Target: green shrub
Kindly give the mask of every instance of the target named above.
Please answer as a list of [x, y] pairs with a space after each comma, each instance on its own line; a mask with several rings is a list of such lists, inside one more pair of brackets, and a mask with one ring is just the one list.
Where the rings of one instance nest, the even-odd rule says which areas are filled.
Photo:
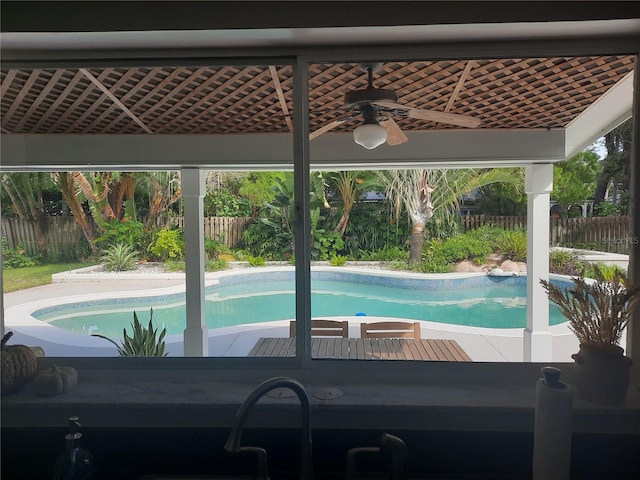
[[549, 272], [563, 275], [576, 276], [580, 275], [584, 270], [585, 266], [585, 262], [581, 261], [579, 257], [574, 252], [563, 250], [551, 250], [549, 256]]
[[491, 246], [487, 242], [464, 235], [458, 235], [458, 236], [446, 239], [436, 245], [434, 253], [442, 257], [442, 259], [448, 263], [454, 263], [458, 261], [470, 259], [471, 260], [476, 260], [481, 262], [486, 260], [486, 256], [492, 252]]
[[498, 227], [491, 225], [484, 225], [476, 229], [470, 230], [464, 233], [465, 236], [479, 240], [487, 243], [492, 246], [494, 241], [502, 235], [505, 231], [502, 227]]
[[164, 264], [167, 269], [171, 272], [185, 272], [185, 262], [182, 260], [167, 260]]
[[599, 273], [605, 281], [611, 281], [614, 277], [616, 273], [618, 273], [626, 278], [626, 270], [615, 265], [608, 265], [601, 262], [597, 262], [593, 263], [584, 261], [582, 265], [582, 276], [590, 278], [598, 278], [598, 270]]
[[136, 263], [138, 260], [138, 252], [130, 245], [123, 243], [117, 243], [119, 244], [113, 245], [102, 251], [99, 260], [107, 271], [112, 271], [116, 272], [132, 270], [136, 267]]
[[204, 213], [205, 216], [223, 217], [246, 217], [251, 215], [252, 211], [252, 207], [249, 200], [233, 194], [227, 190], [219, 189], [217, 190], [208, 192], [203, 199]]
[[260, 256], [256, 256], [256, 257], [249, 255], [248, 257], [247, 255], [247, 260], [250, 265], [256, 267], [261, 267], [266, 266], [266, 262], [264, 258]]
[[13, 249], [8, 246], [8, 240], [3, 236], [1, 240], [2, 246], [2, 252], [3, 268], [9, 269], [14, 268], [32, 267], [38, 265], [39, 263], [38, 257], [33, 257], [25, 254], [25, 248], [20, 245]]
[[329, 260], [329, 264], [333, 266], [344, 266], [347, 260], [347, 257], [342, 255], [335, 255]]
[[228, 265], [227, 261], [226, 261], [222, 259], [213, 259], [215, 260], [211, 260], [207, 261], [205, 267], [206, 271], [210, 272], [215, 271], [219, 271], [227, 269]]
[[220, 255], [230, 253], [230, 249], [221, 241], [209, 238], [205, 238], [204, 243], [205, 254], [209, 260], [217, 259]]
[[366, 252], [360, 252], [359, 259], [365, 261], [383, 261], [408, 260], [408, 251], [397, 246], [387, 248], [386, 246], [382, 248], [374, 251]]
[[160, 260], [165, 261], [169, 259], [174, 260], [179, 260], [184, 258], [184, 250], [185, 246], [182, 234], [178, 229], [163, 229], [156, 233], [156, 237], [150, 248], [151, 252], [159, 258]]
[[343, 248], [344, 243], [339, 233], [330, 230], [320, 229], [316, 229], [313, 233], [313, 237], [311, 253], [311, 258], [314, 260], [327, 260], [337, 255], [339, 251]]
[[111, 246], [121, 243], [132, 245], [136, 248], [144, 247], [142, 240], [144, 233], [144, 227], [143, 223], [130, 219], [112, 219], [102, 227], [104, 231], [101, 235], [94, 240], [95, 245], [104, 250]]
[[500, 253], [511, 260], [521, 262], [526, 262], [527, 256], [527, 241], [526, 232], [522, 230], [505, 230], [493, 241], [493, 249]]
[[151, 309], [148, 327], [142, 327], [134, 310], [133, 314], [132, 331], [132, 336], [128, 335], [126, 329], [123, 329], [123, 337], [122, 344], [118, 345], [115, 341], [105, 336], [97, 334], [92, 335], [106, 340], [115, 345], [121, 357], [164, 357], [168, 355], [165, 352], [165, 345], [164, 338], [166, 334], [166, 328], [163, 329], [158, 337], [156, 328], [153, 328], [152, 320], [153, 314], [153, 309]]
[[390, 205], [365, 202], [356, 202], [353, 207], [343, 239], [345, 252], [352, 258], [359, 258], [362, 252], [376, 252], [382, 249], [391, 249], [403, 245], [410, 234], [410, 224], [404, 211], [398, 220]]
[[[266, 256], [278, 260], [290, 255], [292, 250], [294, 241], [292, 232], [286, 216], [278, 217], [274, 220], [266, 216], [258, 216], [247, 227], [243, 232], [243, 242], [250, 254], [258, 256]], [[261, 210], [259, 215], [266, 215], [270, 212], [266, 207]], [[282, 214], [281, 209], [273, 209], [274, 215]]]

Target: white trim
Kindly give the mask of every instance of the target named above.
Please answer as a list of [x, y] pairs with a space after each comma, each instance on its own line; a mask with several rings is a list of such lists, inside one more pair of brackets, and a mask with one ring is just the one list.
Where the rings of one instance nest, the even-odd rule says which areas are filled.
[[627, 75], [566, 126], [566, 136], [565, 159], [570, 158], [631, 117], [632, 113], [634, 72], [630, 71]]

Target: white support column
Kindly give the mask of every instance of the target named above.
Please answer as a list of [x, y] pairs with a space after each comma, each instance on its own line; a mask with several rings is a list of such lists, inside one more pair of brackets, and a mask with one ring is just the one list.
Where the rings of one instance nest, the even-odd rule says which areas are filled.
[[549, 225], [550, 193], [553, 188], [553, 164], [537, 164], [526, 167], [525, 182], [525, 188], [528, 198], [527, 216], [527, 324], [524, 334], [524, 362], [552, 362], [552, 338], [549, 328], [549, 303], [547, 295], [540, 283], [541, 279], [549, 280]]
[[205, 172], [199, 169], [181, 169], [181, 181], [182, 195], [184, 199], [184, 236], [185, 240], [186, 296], [186, 328], [184, 332], [184, 356], [208, 356], [208, 330], [206, 325], [205, 306], [204, 277], [205, 268], [204, 245], [203, 201], [205, 193]]

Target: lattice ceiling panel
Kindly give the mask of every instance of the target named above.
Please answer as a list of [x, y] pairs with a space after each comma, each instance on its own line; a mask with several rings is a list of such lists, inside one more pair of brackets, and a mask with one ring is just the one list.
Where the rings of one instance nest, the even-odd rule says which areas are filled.
[[[2, 133], [129, 134], [217, 134], [291, 132], [292, 92], [292, 68], [288, 66], [97, 68], [81, 69], [4, 70], [0, 73]], [[374, 87], [395, 90], [401, 104], [412, 107], [473, 116], [482, 119], [481, 128], [562, 128], [633, 69], [633, 56], [608, 56], [602, 57], [501, 59], [493, 60], [458, 60], [384, 64], [373, 75]], [[310, 126], [312, 131], [329, 123], [348, 112], [343, 107], [344, 93], [367, 87], [367, 75], [358, 64], [315, 64], [310, 66], [309, 91]], [[459, 127], [416, 119], [393, 117], [404, 131]], [[360, 123], [358, 117], [337, 127], [333, 131], [350, 131]]]

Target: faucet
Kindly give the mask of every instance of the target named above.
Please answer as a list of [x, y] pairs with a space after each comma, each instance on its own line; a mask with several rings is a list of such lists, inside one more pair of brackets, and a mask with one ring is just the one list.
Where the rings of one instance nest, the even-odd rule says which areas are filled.
[[286, 377], [277, 377], [268, 380], [259, 385], [244, 401], [236, 415], [234, 424], [224, 447], [227, 452], [237, 453], [243, 451], [250, 451], [258, 454], [259, 478], [263, 480], [268, 480], [266, 457], [266, 452], [262, 449], [255, 447], [241, 447], [241, 434], [245, 421], [256, 402], [264, 395], [274, 389], [283, 387], [291, 390], [298, 396], [302, 410], [301, 441], [300, 480], [312, 480], [312, 445], [310, 416], [311, 412], [309, 396], [301, 383], [294, 379]]
[[390, 453], [391, 457], [390, 480], [401, 480], [404, 466], [404, 461], [406, 457], [406, 445], [403, 440], [396, 436], [387, 433], [383, 433], [380, 438], [380, 446], [376, 447], [358, 447], [350, 449], [347, 453], [347, 470], [345, 480], [357, 480], [357, 468], [356, 457], [362, 453], [378, 453], [383, 451]]

